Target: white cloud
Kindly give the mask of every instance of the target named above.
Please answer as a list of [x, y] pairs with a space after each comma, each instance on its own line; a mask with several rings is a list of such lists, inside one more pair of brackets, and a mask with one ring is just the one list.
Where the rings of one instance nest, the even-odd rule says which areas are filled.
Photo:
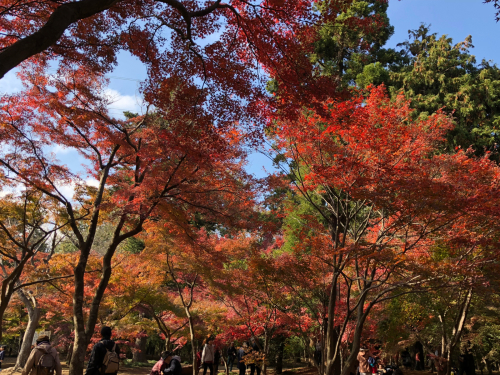
[[[59, 192], [68, 200], [72, 200], [75, 190], [77, 184], [74, 182], [69, 183], [63, 183], [65, 184], [57, 183], [55, 185]], [[4, 188], [0, 188], [0, 198], [4, 197], [9, 194], [13, 194], [17, 196], [23, 191], [24, 187], [22, 185], [18, 185], [14, 187]], [[96, 179], [90, 178], [81, 182], [83, 184], [89, 186], [98, 187], [100, 182]]]
[[61, 145], [58, 144], [54, 146], [51, 151], [57, 155], [66, 154], [67, 154], [77, 150], [76, 149], [68, 147], [65, 147]]
[[137, 96], [126, 95], [122, 95], [119, 91], [109, 88], [105, 90], [105, 96], [111, 103], [108, 107], [112, 115], [123, 118], [123, 112], [128, 111], [141, 114], [143, 112], [144, 104], [141, 98]]
[[23, 86], [20, 79], [16, 76], [17, 70], [15, 69], [10, 71], [4, 76], [4, 77], [0, 79], [0, 93], [1, 95], [8, 94], [14, 94], [20, 92], [23, 88]]
[[89, 186], [92, 186], [97, 188], [99, 185], [99, 181], [96, 179], [87, 179], [86, 181], [85, 179], [85, 184]]

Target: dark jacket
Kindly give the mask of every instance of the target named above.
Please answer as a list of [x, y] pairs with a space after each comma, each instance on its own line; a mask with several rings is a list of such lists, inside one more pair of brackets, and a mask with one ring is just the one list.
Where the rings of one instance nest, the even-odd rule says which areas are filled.
[[179, 356], [173, 356], [171, 360], [169, 366], [162, 371], [166, 375], [181, 375], [182, 371], [181, 362], [181, 360]]
[[245, 352], [242, 346], [238, 351], [237, 353], [237, 357], [238, 363], [237, 365], [238, 369], [246, 369], [246, 366], [244, 362], [242, 362], [243, 359], [245, 355]]
[[235, 358], [237, 355], [237, 351], [236, 347], [232, 346], [227, 349], [227, 357], [230, 358]]
[[[114, 340], [107, 339], [103, 339], [95, 344], [92, 350], [87, 367], [86, 375], [101, 375], [101, 370], [103, 366], [103, 362], [108, 348], [110, 352], [115, 344]], [[119, 357], [120, 352], [117, 344], [115, 350], [115, 351]]]

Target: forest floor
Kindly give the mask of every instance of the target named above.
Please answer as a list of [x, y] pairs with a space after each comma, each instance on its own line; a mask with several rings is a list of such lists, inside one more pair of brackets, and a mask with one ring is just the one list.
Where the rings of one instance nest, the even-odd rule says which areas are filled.
[[[282, 375], [317, 375], [317, 370], [313, 367], [301, 367], [301, 364], [296, 363], [291, 366], [283, 369]], [[149, 375], [152, 366], [150, 365], [144, 364], [144, 366], [135, 366], [131, 367], [125, 366], [121, 366], [118, 375]], [[2, 364], [2, 368], [1, 375], [11, 375], [14, 373], [13, 369], [16, 359], [15, 357], [6, 357]], [[431, 375], [432, 373], [428, 371], [417, 371], [403, 370], [403, 375]], [[62, 362], [63, 371], [61, 375], [69, 375], [69, 369], [66, 362]], [[191, 366], [183, 366], [183, 375], [191, 375]], [[224, 375], [223, 366], [219, 366], [219, 371], [217, 375]], [[268, 375], [274, 375], [274, 368], [268, 368]], [[238, 371], [234, 370], [229, 375], [238, 375]], [[20, 374], [20, 372], [15, 372], [16, 375]], [[496, 375], [500, 375], [499, 373], [493, 373]], [[476, 373], [481, 374], [478, 370]], [[202, 375], [201, 371], [198, 375]], [[247, 375], [250, 373], [247, 370]]]

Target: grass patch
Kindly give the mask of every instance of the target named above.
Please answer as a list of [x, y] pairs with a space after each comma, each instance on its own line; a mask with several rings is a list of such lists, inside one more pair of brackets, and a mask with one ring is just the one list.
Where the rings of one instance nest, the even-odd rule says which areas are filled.
[[131, 359], [126, 359], [123, 361], [123, 365], [126, 367], [132, 367], [130, 368], [139, 367], [152, 367], [158, 361], [153, 360], [149, 360], [145, 362], [135, 362]]

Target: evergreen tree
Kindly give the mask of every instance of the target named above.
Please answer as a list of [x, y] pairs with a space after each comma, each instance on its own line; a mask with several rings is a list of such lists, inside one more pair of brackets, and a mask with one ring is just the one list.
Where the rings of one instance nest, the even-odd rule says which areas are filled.
[[436, 33], [430, 33], [429, 26], [421, 25], [418, 30], [409, 31], [409, 40], [400, 44], [402, 58], [398, 63], [387, 66], [377, 63], [365, 66], [363, 72], [357, 75], [356, 81], [359, 86], [365, 87], [371, 84], [385, 84], [393, 97], [402, 90], [411, 101], [417, 116], [426, 117], [441, 109], [452, 116], [456, 126], [448, 135], [447, 150], [472, 147], [478, 156], [487, 151], [494, 151], [493, 157], [498, 158], [496, 153], [500, 139], [500, 70], [496, 65], [484, 60], [478, 64], [474, 55], [469, 51], [473, 47], [470, 35], [462, 42], [453, 45], [452, 39], [445, 35], [438, 37]]

